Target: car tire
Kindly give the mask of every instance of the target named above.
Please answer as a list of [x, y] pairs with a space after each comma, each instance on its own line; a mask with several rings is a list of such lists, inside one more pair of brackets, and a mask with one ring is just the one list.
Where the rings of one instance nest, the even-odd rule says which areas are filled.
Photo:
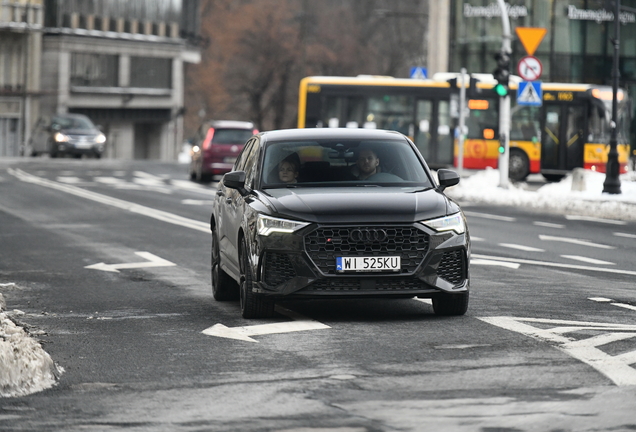
[[216, 301], [238, 300], [239, 296], [238, 288], [235, 281], [224, 271], [220, 267], [220, 251], [216, 229], [213, 229], [212, 234], [211, 269], [211, 283], [213, 296]]
[[254, 318], [268, 318], [273, 316], [275, 304], [272, 298], [265, 297], [256, 295], [252, 292], [253, 280], [248, 258], [247, 248], [243, 240], [240, 250], [241, 279], [240, 290], [240, 306], [242, 317], [247, 319]]
[[468, 309], [469, 297], [469, 292], [458, 294], [440, 294], [432, 299], [433, 310], [436, 315], [445, 316], [451, 316], [464, 315]]
[[529, 174], [530, 170], [529, 163], [529, 159], [527, 155], [524, 151], [517, 149], [511, 149], [509, 159], [509, 178], [514, 181], [522, 181], [526, 179]]

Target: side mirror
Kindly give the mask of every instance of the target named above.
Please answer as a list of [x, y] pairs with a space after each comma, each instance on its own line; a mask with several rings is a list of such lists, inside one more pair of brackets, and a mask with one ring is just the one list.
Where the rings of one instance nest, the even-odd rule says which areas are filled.
[[223, 176], [222, 182], [224, 186], [234, 189], [238, 190], [241, 195], [246, 195], [247, 191], [245, 188], [246, 173], [243, 171], [235, 171], [227, 173]]
[[456, 185], [459, 183], [460, 179], [459, 175], [454, 171], [446, 169], [439, 169], [437, 173], [439, 181], [439, 186], [438, 190], [443, 191], [448, 187]]

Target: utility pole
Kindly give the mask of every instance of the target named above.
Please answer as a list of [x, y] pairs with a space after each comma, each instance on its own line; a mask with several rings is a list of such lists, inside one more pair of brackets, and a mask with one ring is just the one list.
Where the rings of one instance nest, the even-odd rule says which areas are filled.
[[612, 85], [613, 92], [612, 107], [611, 135], [610, 140], [610, 146], [606, 168], [606, 178], [603, 185], [603, 193], [616, 194], [621, 194], [621, 184], [619, 176], [619, 166], [617, 146], [618, 121], [617, 116], [617, 97], [619, 77], [619, 56], [620, 34], [620, 0], [614, 0], [614, 37], [612, 41], [614, 46], [612, 76], [613, 80]]
[[494, 75], [499, 83], [495, 89], [500, 97], [499, 126], [500, 148], [504, 151], [500, 151], [498, 162], [498, 167], [500, 174], [499, 188], [507, 188], [509, 184], [509, 143], [510, 121], [510, 114], [511, 110], [510, 105], [509, 86], [511, 42], [510, 24], [508, 14], [504, 0], [497, 0], [501, 11], [503, 33], [502, 34], [502, 44], [501, 51], [495, 57], [499, 66], [495, 71]]

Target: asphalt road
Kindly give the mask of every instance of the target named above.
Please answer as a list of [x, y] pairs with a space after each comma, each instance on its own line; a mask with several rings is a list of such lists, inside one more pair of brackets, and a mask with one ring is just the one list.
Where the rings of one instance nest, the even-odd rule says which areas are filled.
[[24, 397], [0, 399], [0, 430], [259, 431], [332, 431], [346, 432], [452, 430], [457, 431], [564, 431], [633, 430], [636, 426], [636, 368], [635, 222], [617, 223], [535, 213], [513, 208], [464, 205], [472, 238], [471, 303], [465, 317], [436, 318], [429, 303], [413, 299], [393, 300], [286, 302], [279, 305], [280, 315], [270, 320], [242, 320], [237, 303], [214, 302], [209, 285], [209, 219], [212, 188], [189, 182], [185, 166], [147, 161], [129, 162], [37, 158], [0, 161], [0, 283], [16, 283], [16, 287], [1, 288], [9, 308], [26, 312], [17, 320], [38, 336], [45, 349], [64, 370], [56, 387]]

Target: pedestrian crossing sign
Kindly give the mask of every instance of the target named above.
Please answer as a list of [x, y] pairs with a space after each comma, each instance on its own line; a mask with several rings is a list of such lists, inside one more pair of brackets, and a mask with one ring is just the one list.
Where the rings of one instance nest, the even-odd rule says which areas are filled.
[[542, 106], [542, 92], [541, 81], [521, 81], [518, 86], [517, 93], [517, 105]]
[[411, 67], [410, 74], [410, 78], [415, 79], [426, 79], [427, 77], [427, 68], [423, 67]]

